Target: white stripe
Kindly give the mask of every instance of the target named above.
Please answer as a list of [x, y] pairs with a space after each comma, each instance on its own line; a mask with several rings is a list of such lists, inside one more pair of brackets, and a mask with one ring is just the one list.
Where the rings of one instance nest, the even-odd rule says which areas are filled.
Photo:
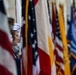
[[10, 53], [6, 50], [4, 49], [0, 46], [0, 65], [4, 66], [11, 74], [12, 72], [12, 75], [17, 75], [16, 72], [16, 67], [14, 59]]
[[56, 75], [56, 69], [55, 62], [52, 66], [51, 71], [51, 75]]
[[39, 57], [38, 57], [36, 62], [36, 66], [33, 65], [33, 75], [38, 75], [40, 72], [40, 68]]
[[[62, 52], [57, 48], [56, 49], [57, 51], [59, 56], [64, 60], [64, 57]], [[60, 62], [60, 67], [61, 65], [62, 70], [64, 70], [64, 63]]]
[[76, 49], [75, 51], [72, 47], [71, 50], [71, 51], [75, 53], [76, 53]]
[[[7, 16], [0, 12], [0, 30], [4, 31], [7, 35], [8, 35], [9, 39], [12, 39], [10, 38], [10, 34], [9, 31], [10, 33], [8, 25]], [[10, 41], [11, 41], [11, 40], [10, 40]]]
[[22, 18], [21, 14], [22, 14], [21, 8], [21, 4], [20, 0], [16, 0], [16, 10], [17, 22], [21, 27], [22, 23]]
[[76, 48], [76, 44], [72, 41], [71, 42], [72, 46], [75, 48]]
[[62, 63], [60, 63], [62, 69], [64, 72], [64, 64]]
[[62, 44], [61, 40], [58, 39], [58, 37], [56, 37], [56, 41], [58, 44], [59, 45], [62, 47], [63, 47]]
[[59, 56], [63, 59], [63, 52], [61, 52], [56, 46], [56, 50], [57, 50]]

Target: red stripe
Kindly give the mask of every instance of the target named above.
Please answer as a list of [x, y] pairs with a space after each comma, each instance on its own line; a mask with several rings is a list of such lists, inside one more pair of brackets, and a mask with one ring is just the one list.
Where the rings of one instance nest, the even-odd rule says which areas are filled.
[[40, 65], [40, 74], [38, 75], [51, 75], [51, 70], [50, 59], [49, 55], [45, 53], [42, 49], [38, 48], [39, 53]]
[[21, 75], [25, 75], [25, 68], [23, 64], [23, 61], [22, 63], [21, 74]]
[[60, 66], [56, 65], [58, 68], [56, 68], [57, 75], [59, 75], [58, 72], [61, 72], [63, 74], [61, 75], [65, 75], [64, 72], [64, 71]]
[[53, 39], [53, 43], [55, 41], [56, 29], [56, 18], [54, 8], [54, 4], [52, 2], [52, 17], [53, 15], [52, 20], [52, 29], [54, 38]]
[[34, 6], [37, 4], [38, 0], [34, 0]]
[[60, 72], [61, 70], [62, 75], [64, 75], [64, 70], [61, 69]]
[[62, 52], [63, 52], [63, 48], [57, 43], [56, 42], [56, 47]]
[[57, 50], [54, 50], [54, 53], [56, 57], [56, 61], [61, 62], [59, 63], [64, 63], [64, 61], [58, 54]]
[[4, 48], [4, 49], [9, 51], [9, 53], [13, 55], [12, 44], [11, 44], [7, 35], [4, 31], [0, 30], [0, 46]]
[[[58, 54], [56, 49], [55, 52], [54, 52], [56, 57], [56, 61], [60, 63], [64, 64], [64, 61]], [[62, 75], [64, 75], [64, 70], [60, 67], [62, 66], [60, 66], [56, 64], [56, 65], [58, 68], [56, 69], [57, 75], [59, 71], [60, 73], [61, 71]]]
[[14, 75], [10, 73], [6, 68], [1, 65], [0, 66], [0, 75]]
[[32, 70], [33, 63], [32, 52], [32, 46], [29, 46], [28, 49], [28, 75], [32, 75], [33, 73], [32, 74], [33, 70], [32, 72], [33, 68]]

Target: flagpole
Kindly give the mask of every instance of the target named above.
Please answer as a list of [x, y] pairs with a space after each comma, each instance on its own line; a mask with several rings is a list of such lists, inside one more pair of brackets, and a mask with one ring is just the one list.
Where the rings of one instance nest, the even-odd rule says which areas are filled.
[[70, 64], [68, 54], [68, 48], [67, 44], [66, 35], [64, 31], [65, 27], [64, 29], [64, 25], [62, 13], [62, 9], [60, 7], [59, 10], [59, 21], [60, 31], [62, 39], [63, 44], [63, 48], [64, 52], [63, 50], [64, 56], [64, 63], [65, 67], [64, 65], [65, 75], [70, 75]]
[[25, 56], [26, 59], [26, 63], [25, 61], [26, 67], [26, 72], [25, 70], [26, 74], [27, 75], [28, 75], [28, 8], [29, 2], [30, 1], [26, 0], [26, 4], [25, 7], [26, 5], [25, 10], [25, 37], [26, 47], [25, 45], [26, 49], [26, 58]]

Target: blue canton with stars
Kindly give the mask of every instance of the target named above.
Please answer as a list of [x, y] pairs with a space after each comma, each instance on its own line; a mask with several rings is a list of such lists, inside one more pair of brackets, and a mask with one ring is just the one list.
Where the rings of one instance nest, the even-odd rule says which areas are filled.
[[58, 17], [58, 12], [56, 8], [56, 38], [57, 36], [60, 41], [61, 39], [60, 30]]
[[28, 39], [29, 43], [28, 41], [29, 45], [33, 46], [32, 47], [32, 51], [33, 61], [33, 65], [36, 65], [36, 61], [38, 57], [38, 46], [37, 42], [38, 44], [37, 39], [37, 35], [36, 22], [35, 14], [34, 1], [32, 0], [29, 1], [29, 5], [28, 18], [29, 25], [28, 28]]

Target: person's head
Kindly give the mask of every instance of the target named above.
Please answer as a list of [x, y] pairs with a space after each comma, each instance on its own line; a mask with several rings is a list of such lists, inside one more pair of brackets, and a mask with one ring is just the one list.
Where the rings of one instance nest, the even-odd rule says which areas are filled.
[[12, 18], [8, 18], [8, 19], [9, 28], [11, 33], [12, 35], [12, 30], [14, 23], [14, 19]]
[[19, 42], [20, 44], [20, 25], [17, 23], [15, 23], [12, 29], [12, 34], [13, 42], [16, 46]]
[[20, 37], [17, 30], [13, 30], [12, 35], [13, 40], [13, 44], [16, 45], [19, 43], [20, 43]]

